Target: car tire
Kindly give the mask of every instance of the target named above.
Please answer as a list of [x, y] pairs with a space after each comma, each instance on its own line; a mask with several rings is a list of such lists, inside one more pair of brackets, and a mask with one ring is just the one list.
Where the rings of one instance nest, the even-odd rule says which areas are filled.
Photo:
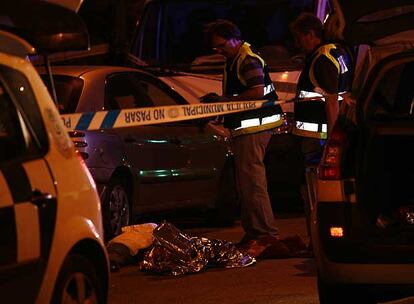
[[70, 254], [64, 261], [58, 276], [53, 294], [52, 303], [58, 303], [62, 304], [69, 303], [105, 303], [105, 293], [97, 276], [97, 273], [92, 262], [85, 256], [78, 254]]
[[233, 225], [238, 215], [240, 210], [240, 206], [236, 183], [235, 174], [235, 169], [233, 161], [228, 160], [224, 165], [222, 170], [218, 192], [217, 198], [215, 203], [215, 207], [210, 216], [209, 222], [215, 226], [229, 226]]
[[121, 228], [130, 225], [132, 216], [131, 213], [131, 198], [129, 189], [126, 185], [126, 183], [123, 179], [118, 177], [115, 177], [110, 180], [102, 207], [105, 236], [105, 241], [108, 241], [122, 232]]

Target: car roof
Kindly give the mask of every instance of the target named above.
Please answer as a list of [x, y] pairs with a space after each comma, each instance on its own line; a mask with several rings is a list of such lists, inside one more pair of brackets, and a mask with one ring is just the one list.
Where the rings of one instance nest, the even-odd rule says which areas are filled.
[[[345, 22], [343, 30], [343, 36], [346, 41], [351, 44], [377, 44], [376, 42], [387, 37], [413, 30], [414, 32], [414, 5], [413, 0], [395, 0], [389, 1], [367, 0], [329, 0], [335, 11], [333, 14], [342, 15]], [[412, 32], [411, 35], [404, 35], [400, 38], [405, 41], [408, 39], [414, 40]]]
[[[147, 75], [153, 75], [145, 71], [134, 68], [118, 66], [101, 66], [79, 65], [74, 66], [67, 65], [63, 66], [52, 66], [52, 74], [57, 75], [63, 75], [75, 77], [79, 77], [86, 74], [103, 74], [125, 72], [134, 72], [141, 73]], [[38, 67], [39, 74], [46, 74], [46, 71], [44, 67]]]
[[10, 55], [18, 56], [25, 59], [28, 54], [34, 54], [35, 50], [26, 40], [7, 31], [0, 30], [0, 53], [6, 53]]

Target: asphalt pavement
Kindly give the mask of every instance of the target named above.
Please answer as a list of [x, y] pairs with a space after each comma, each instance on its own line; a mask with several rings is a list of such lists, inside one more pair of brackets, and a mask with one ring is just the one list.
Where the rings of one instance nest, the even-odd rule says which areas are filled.
[[[290, 258], [288, 259], [277, 259], [259, 260], [253, 265], [241, 268], [224, 269], [220, 268], [207, 268], [197, 274], [188, 274], [176, 277], [151, 274], [140, 271], [138, 263], [123, 267], [119, 272], [111, 273], [108, 304], [128, 303], [173, 304], [177, 303], [182, 304], [286, 304], [319, 304], [316, 279], [316, 266], [313, 258]], [[192, 218], [184, 217], [173, 222], [176, 227], [189, 235], [236, 242], [241, 239], [243, 232], [239, 221], [233, 227], [206, 227], [202, 221]], [[282, 238], [287, 236], [298, 235], [306, 242], [308, 241], [304, 214], [280, 213], [275, 217]], [[414, 297], [382, 303], [391, 304], [414, 304]]]
[[[312, 258], [291, 258], [287, 259], [260, 260], [255, 264], [249, 267], [228, 269], [216, 268], [208, 268], [197, 274], [188, 274], [177, 277], [166, 276], [144, 273], [139, 270], [138, 265], [133, 265], [121, 268], [120, 272], [112, 274], [111, 285], [109, 293], [109, 303], [206, 303], [223, 303], [258, 304], [277, 303], [294, 304], [298, 303], [315, 304], [319, 303], [317, 294], [315, 265]], [[176, 226], [183, 227], [181, 230], [192, 236], [201, 236], [211, 239], [218, 239], [236, 242], [242, 237], [243, 232], [238, 221], [233, 227], [217, 228], [206, 227], [184, 223], [177, 223]], [[281, 237], [297, 234], [307, 241], [304, 215], [290, 215], [278, 216], [276, 220], [280, 229]]]

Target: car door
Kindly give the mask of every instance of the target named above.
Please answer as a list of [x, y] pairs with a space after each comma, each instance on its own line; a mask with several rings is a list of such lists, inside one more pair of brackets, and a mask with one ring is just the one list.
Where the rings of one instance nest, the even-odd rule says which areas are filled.
[[43, 157], [48, 151], [47, 136], [43, 126], [41, 116], [29, 83], [23, 74], [9, 67], [0, 64], [0, 209], [0, 291], [2, 302], [9, 303], [33, 303], [37, 296], [44, 274], [51, 246], [56, 216], [56, 193], [52, 176], [47, 163]]
[[[177, 146], [174, 150], [179, 150], [181, 159], [178, 163], [176, 157], [167, 157], [174, 171], [174, 178], [176, 182], [184, 185], [183, 192], [179, 194], [181, 199], [185, 200], [187, 205], [203, 205], [213, 200], [217, 195], [217, 188], [224, 163], [229, 153], [226, 139], [223, 135], [216, 131], [211, 126], [208, 119], [200, 119], [169, 123], [159, 125], [161, 132], [168, 135], [170, 139], [175, 142]], [[158, 79], [147, 74], [135, 74], [143, 88], [144, 88], [154, 105], [160, 107], [187, 103], [184, 99], [163, 82]]]
[[[185, 167], [188, 160], [188, 151], [182, 148], [181, 143], [178, 138], [179, 129], [167, 127], [162, 124], [118, 129], [111, 131], [121, 139], [125, 156], [125, 162], [129, 164], [137, 177], [139, 185], [138, 190], [138, 201], [134, 208], [138, 208], [134, 212], [151, 212], [185, 206], [188, 199], [186, 183], [178, 182], [181, 170]], [[144, 108], [154, 106], [154, 102], [148, 93], [148, 88], [141, 84], [135, 73], [129, 72], [125, 73], [114, 73], [107, 79], [105, 101], [108, 109]], [[139, 112], [141, 119], [145, 120], [147, 114], [144, 109]]]
[[358, 111], [360, 116], [356, 155], [356, 192], [359, 211], [352, 217], [353, 225], [353, 235], [357, 235], [362, 239], [364, 258], [370, 261], [385, 262], [395, 261], [406, 262], [413, 261], [414, 248], [413, 244], [414, 236], [414, 193], [412, 189], [414, 182], [414, 88], [412, 84], [414, 77], [414, 51], [400, 53], [384, 60], [375, 67], [367, 83], [366, 90], [362, 95]]
[[[215, 198], [217, 194], [218, 179], [227, 156], [228, 149], [226, 138], [211, 127], [207, 120], [200, 119], [178, 122], [168, 123], [160, 125], [165, 130], [170, 130], [166, 132], [176, 140], [185, 156], [185, 161], [177, 171], [176, 177], [177, 181], [186, 180], [186, 191], [182, 194], [188, 205], [204, 204], [209, 201]], [[141, 84], [146, 90], [148, 94], [155, 106], [164, 106], [180, 104], [188, 104], [183, 98], [163, 82], [156, 78], [146, 74], [136, 74]]]

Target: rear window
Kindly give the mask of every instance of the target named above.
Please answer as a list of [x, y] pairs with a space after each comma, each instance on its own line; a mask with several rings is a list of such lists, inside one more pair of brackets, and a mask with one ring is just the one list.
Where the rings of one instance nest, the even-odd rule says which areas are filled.
[[[68, 114], [73, 113], [76, 111], [83, 86], [83, 80], [79, 78], [63, 75], [54, 75], [53, 78], [55, 84], [57, 99], [57, 107], [60, 114]], [[47, 75], [40, 75], [50, 91], [50, 87], [48, 77]]]
[[0, 64], [0, 163], [19, 158], [31, 158], [36, 157], [48, 150], [48, 141], [46, 132], [38, 106], [30, 84], [25, 75], [19, 71]]
[[373, 95], [373, 102], [372, 102], [374, 113], [374, 117], [377, 118], [392, 120], [399, 120], [401, 119], [414, 120], [414, 87], [412, 83], [414, 76], [414, 61], [410, 61], [395, 66], [386, 72], [382, 78]]

